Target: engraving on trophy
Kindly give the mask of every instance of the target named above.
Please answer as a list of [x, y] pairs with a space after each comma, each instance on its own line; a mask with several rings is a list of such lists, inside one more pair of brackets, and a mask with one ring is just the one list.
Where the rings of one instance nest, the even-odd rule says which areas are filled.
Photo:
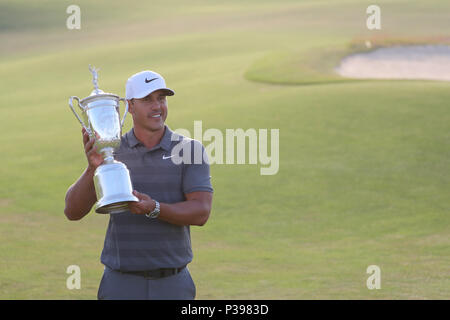
[[[89, 96], [81, 100], [75, 96], [69, 97], [69, 106], [78, 120], [92, 138], [94, 136], [96, 149], [102, 154], [104, 161], [96, 170], [94, 176], [94, 181], [97, 199], [94, 210], [98, 213], [118, 213], [128, 210], [128, 202], [132, 201], [137, 203], [138, 199], [132, 194], [133, 190], [130, 177], [128, 170], [124, 164], [115, 160], [113, 154], [115, 149], [120, 146], [122, 128], [128, 109], [128, 105], [125, 99], [110, 93], [104, 93], [98, 86], [98, 69], [89, 65], [89, 69], [93, 77], [92, 81], [94, 89]], [[85, 120], [84, 122], [73, 107], [73, 100], [76, 100]], [[125, 111], [122, 120], [120, 120], [119, 105], [120, 101], [124, 102], [125, 106]]]

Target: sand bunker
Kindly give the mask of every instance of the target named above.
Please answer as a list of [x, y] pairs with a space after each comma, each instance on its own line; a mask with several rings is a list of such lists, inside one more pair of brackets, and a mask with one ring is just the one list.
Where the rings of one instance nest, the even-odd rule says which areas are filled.
[[442, 45], [425, 45], [421, 46], [399, 46], [384, 48], [380, 48], [370, 52], [350, 55], [342, 60], [340, 65], [335, 69], [337, 73], [344, 77], [355, 78], [393, 79], [416, 79], [439, 80], [450, 81], [450, 46]]

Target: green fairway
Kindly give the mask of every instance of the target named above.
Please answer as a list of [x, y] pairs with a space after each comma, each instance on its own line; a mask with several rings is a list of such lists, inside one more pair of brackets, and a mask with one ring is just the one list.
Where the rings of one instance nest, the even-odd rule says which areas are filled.
[[[269, 1], [235, 0], [214, 4], [210, 1], [148, 1], [133, 5], [103, 1], [78, 1], [82, 15], [81, 30], [67, 30], [65, 9], [71, 1], [44, 1], [38, 6], [31, 1], [0, 1], [0, 75], [2, 82], [0, 93], [2, 162], [0, 168], [0, 299], [95, 299], [103, 270], [100, 257], [109, 216], [92, 212], [80, 221], [68, 221], [63, 213], [65, 191], [80, 175], [88, 164], [83, 152], [81, 127], [67, 105], [69, 96], [87, 97], [93, 88], [88, 64], [99, 67], [99, 88], [124, 97], [126, 78], [146, 68], [161, 73], [177, 95], [170, 97], [167, 123], [172, 129], [185, 128], [193, 132], [193, 121], [201, 119], [204, 129], [279, 129], [280, 166], [277, 175], [260, 175], [261, 165], [211, 165], [212, 183], [215, 191], [211, 216], [205, 227], [191, 227], [194, 261], [188, 266], [197, 286], [197, 299], [448, 299], [450, 295], [450, 130], [450, 83], [434, 81], [359, 81], [343, 79], [329, 71], [354, 40], [383, 35], [389, 38], [450, 37], [449, 1], [378, 1], [382, 11], [382, 31], [367, 31], [365, 10], [371, 1]], [[66, 289], [67, 267], [74, 264], [81, 267], [81, 290]], [[368, 265], [378, 265], [381, 270], [381, 290], [369, 290], [366, 286]], [[123, 131], [128, 131], [133, 123], [128, 117]]]

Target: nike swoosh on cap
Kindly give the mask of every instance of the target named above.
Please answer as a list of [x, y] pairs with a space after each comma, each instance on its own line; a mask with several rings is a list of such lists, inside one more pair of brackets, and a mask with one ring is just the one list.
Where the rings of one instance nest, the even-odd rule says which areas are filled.
[[145, 82], [148, 83], [157, 79], [159, 78], [154, 78], [150, 80], [149, 81], [146, 77], [145, 79]]

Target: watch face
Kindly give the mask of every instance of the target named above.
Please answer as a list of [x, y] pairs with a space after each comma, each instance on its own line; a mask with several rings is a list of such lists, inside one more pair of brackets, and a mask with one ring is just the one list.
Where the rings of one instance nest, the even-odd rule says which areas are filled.
[[152, 214], [151, 215], [150, 217], [153, 218], [157, 218], [159, 216], [159, 212], [159, 211]]

